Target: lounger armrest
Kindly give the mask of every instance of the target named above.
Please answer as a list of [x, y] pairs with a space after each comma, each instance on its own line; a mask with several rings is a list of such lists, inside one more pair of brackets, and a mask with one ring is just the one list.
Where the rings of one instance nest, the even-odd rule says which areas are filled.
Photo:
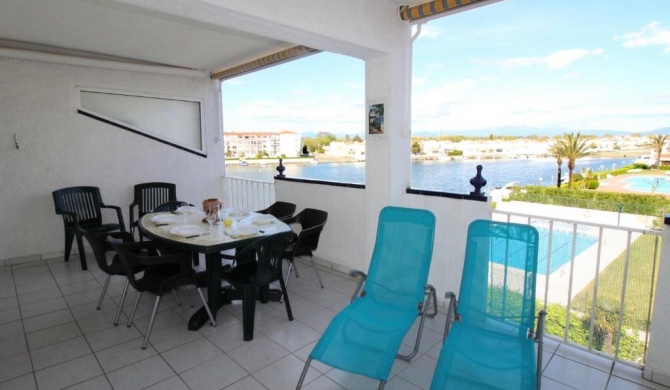
[[450, 291], [445, 293], [445, 300], [448, 300], [447, 314], [447, 318], [445, 324], [445, 328], [443, 336], [443, 342], [445, 341], [448, 335], [451, 325], [455, 321], [460, 321], [460, 316], [458, 312], [458, 303], [457, 298], [455, 293]]
[[[363, 272], [359, 270], [351, 270], [350, 272], [350, 276], [357, 277], [359, 278], [357, 286], [353, 294], [350, 302], [353, 302], [358, 296], [365, 281], [367, 277], [367, 275]], [[364, 290], [363, 293], [364, 295]]]
[[538, 317], [538, 320], [534, 338], [538, 345], [537, 346], [537, 388], [540, 389], [541, 387], [541, 379], [542, 365], [543, 355], [542, 357], [543, 349], [543, 339], [545, 328], [546, 316], [547, 314], [545, 310], [541, 310]]

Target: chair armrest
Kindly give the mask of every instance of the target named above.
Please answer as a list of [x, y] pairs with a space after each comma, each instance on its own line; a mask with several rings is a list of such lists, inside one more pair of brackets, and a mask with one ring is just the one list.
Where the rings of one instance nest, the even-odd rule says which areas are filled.
[[108, 208], [116, 210], [117, 216], [119, 222], [120, 228], [121, 231], [125, 231], [125, 226], [121, 208], [118, 206], [101, 204], [101, 208]]
[[292, 216], [294, 217], [291, 217], [287, 219], [282, 221], [283, 222], [287, 224], [288, 225], [292, 223], [296, 223], [296, 216]]
[[129, 205], [129, 212], [130, 230], [131, 234], [134, 234], [134, 229], [138, 222], [138, 221], [135, 220], [134, 215], [134, 209], [138, 206], [138, 202], [134, 201]]
[[458, 303], [456, 295], [454, 292], [445, 292], [445, 299], [449, 299], [449, 304], [447, 310], [447, 318], [445, 324], [445, 328], [443, 336], [443, 344], [446, 339], [448, 335], [451, 325], [455, 320], [460, 322], [461, 318], [458, 312]]
[[111, 232], [107, 233], [106, 232], [107, 236], [117, 239], [121, 239], [124, 243], [129, 242], [134, 242], [134, 240], [131, 234], [125, 231], [120, 231], [118, 232]]
[[[354, 277], [358, 277], [359, 279], [357, 286], [354, 292], [350, 301], [351, 302], [353, 302], [358, 296], [364, 283], [366, 280], [367, 276], [364, 272], [357, 270], [350, 270], [350, 275]], [[362, 291], [362, 296], [364, 296], [366, 291]]]
[[117, 250], [121, 248], [133, 253], [133, 266], [149, 266], [169, 264], [178, 264], [182, 270], [185, 269], [192, 269], [191, 262], [192, 260], [191, 253], [187, 252], [171, 252], [166, 254], [162, 254], [158, 256], [150, 255], [146, 255], [140, 251], [145, 250], [149, 251], [164, 249], [165, 245], [155, 241], [143, 241], [141, 242], [123, 242], [125, 243], [112, 242], [112, 244]]

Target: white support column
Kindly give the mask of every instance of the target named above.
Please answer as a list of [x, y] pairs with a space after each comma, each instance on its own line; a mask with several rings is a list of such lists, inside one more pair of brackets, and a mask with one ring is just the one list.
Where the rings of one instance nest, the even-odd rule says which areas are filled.
[[368, 121], [368, 112], [369, 104], [384, 103], [384, 133], [378, 135], [366, 134], [366, 220], [370, 222], [366, 230], [366, 245], [368, 255], [370, 255], [373, 247], [376, 233], [376, 223], [379, 212], [383, 207], [389, 205], [404, 206], [405, 192], [410, 183], [410, 121], [411, 69], [406, 66], [411, 61], [410, 30], [408, 25], [405, 39], [409, 42], [405, 45], [398, 44], [398, 49], [388, 54], [366, 61], [366, 103], [365, 120]]
[[659, 267], [653, 312], [653, 316], [650, 328], [650, 339], [646, 364], [643, 371], [644, 378], [666, 386], [670, 386], [670, 334], [667, 330], [670, 318], [670, 215], [666, 215], [665, 218], [662, 239], [661, 263]]

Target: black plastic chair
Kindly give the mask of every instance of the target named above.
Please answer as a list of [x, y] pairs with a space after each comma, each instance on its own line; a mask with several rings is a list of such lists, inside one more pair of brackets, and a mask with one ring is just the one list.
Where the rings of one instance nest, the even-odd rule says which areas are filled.
[[[86, 270], [87, 266], [81, 234], [79, 232], [79, 228], [89, 232], [109, 232], [118, 230], [125, 231], [125, 227], [121, 210], [119, 206], [105, 205], [102, 201], [99, 188], [90, 186], [80, 186], [60, 189], [52, 192], [56, 214], [62, 216], [64, 225], [65, 241], [65, 249], [64, 260], [68, 262], [73, 242], [76, 237], [79, 254], [82, 270]], [[115, 210], [117, 214], [118, 223], [111, 223], [103, 224], [101, 208], [110, 208]]]
[[262, 210], [258, 210], [257, 213], [273, 215], [275, 217], [279, 220], [284, 221], [292, 217], [295, 212], [296, 208], [296, 204], [281, 201], [277, 201], [267, 208]]
[[[107, 252], [113, 252], [114, 248], [107, 240], [108, 237], [125, 242], [134, 242], [133, 237], [127, 232], [93, 233], [80, 229], [79, 233], [88, 241], [92, 249], [98, 265], [101, 270], [107, 274], [107, 275], [96, 309], [100, 309], [110, 281], [112, 276], [123, 276], [126, 280], [114, 323], [114, 326], [118, 324], [123, 305], [126, 297], [129, 283], [126, 277], [125, 269], [118, 255], [114, 255], [111, 261], [108, 264], [107, 256]], [[142, 271], [138, 268], [137, 272]]]
[[287, 284], [292, 269], [295, 273], [296, 277], [299, 277], [297, 269], [294, 262], [295, 258], [301, 256], [309, 256], [316, 273], [321, 288], [325, 288], [313, 259], [313, 251], [317, 250], [320, 235], [327, 221], [328, 213], [321, 210], [306, 208], [295, 216], [284, 221], [286, 224], [299, 224], [301, 228], [296, 240], [287, 249], [283, 258], [289, 261], [289, 265], [285, 280]]
[[[256, 211], [256, 213], [264, 214], [268, 214], [273, 216], [279, 220], [284, 221], [292, 217], [296, 209], [296, 205], [288, 202], [277, 201], [270, 206], [268, 208]], [[221, 256], [222, 259], [231, 260], [235, 260], [235, 255], [233, 254], [222, 253]]]
[[[150, 292], [156, 295], [156, 299], [148, 327], [142, 345], [142, 350], [146, 348], [162, 296], [180, 286], [195, 285], [199, 295], [209, 316], [212, 326], [216, 326], [216, 322], [210, 310], [206, 300], [201, 290], [201, 285], [191, 265], [191, 253], [185, 252], [171, 252], [163, 245], [154, 241], [132, 243], [111, 242], [112, 247], [116, 250], [123, 265], [130, 284], [136, 289], [138, 293], [127, 326], [131, 327], [142, 292]], [[141, 277], [137, 279], [136, 271], [140, 267], [145, 267]], [[156, 249], [160, 255], [147, 255], [145, 251], [151, 251]]]
[[[155, 210], [155, 208], [167, 202], [176, 201], [176, 185], [171, 183], [156, 182], [138, 184], [134, 186], [134, 198], [129, 207], [130, 229], [131, 234], [133, 234], [140, 218], [144, 215]], [[134, 208], [137, 208], [137, 218], [135, 218]], [[142, 235], [140, 231], [140, 239]]]
[[295, 233], [289, 231], [259, 238], [237, 252], [236, 257], [236, 266], [222, 270], [222, 278], [227, 281], [236, 289], [242, 291], [243, 311], [243, 336], [245, 341], [253, 340], [254, 319], [256, 298], [260, 296], [264, 302], [270, 282], [279, 281], [288, 317], [291, 322], [293, 317], [283, 278], [282, 267], [282, 259], [285, 249], [295, 237]]

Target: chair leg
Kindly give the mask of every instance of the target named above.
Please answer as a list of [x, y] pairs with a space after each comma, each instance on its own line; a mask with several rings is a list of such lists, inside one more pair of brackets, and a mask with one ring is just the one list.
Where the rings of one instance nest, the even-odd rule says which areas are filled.
[[84, 251], [84, 247], [82, 237], [80, 233], [75, 231], [75, 235], [77, 243], [82, 270], [87, 270], [87, 263]]
[[75, 233], [74, 229], [67, 229], [66, 227], [65, 232], [65, 244], [64, 261], [67, 262], [69, 261], [69, 258], [74, 239]]
[[191, 308], [195, 307], [194, 306], [194, 303], [191, 298], [188, 292], [186, 285], [183, 285], [182, 288], [186, 297], [189, 302]]
[[102, 290], [101, 294], [99, 298], [98, 303], [96, 307], [97, 310], [100, 310], [103, 300], [109, 284], [111, 278], [111, 274], [108, 274]]
[[289, 279], [291, 272], [293, 268], [293, 262], [291, 261], [289, 261], [289, 266], [287, 268], [287, 272], [285, 278], [285, 283], [288, 284]]
[[314, 261], [312, 256], [310, 256], [310, 260], [311, 260], [313, 266], [321, 288], [324, 288], [324, 284], [323, 283], [319, 272]]
[[173, 289], [172, 292], [174, 296], [178, 306], [181, 306], [181, 302], [178, 296], [176, 289]]
[[118, 325], [123, 305], [125, 301], [126, 296], [129, 285], [129, 281], [130, 280], [126, 279], [122, 295], [117, 312], [114, 323], [115, 326]]
[[200, 288], [196, 288], [201, 299], [204, 305], [206, 311], [210, 319], [212, 327], [216, 327], [216, 322], [210, 309], [208, 303], [205, 298]]
[[280, 276], [279, 280], [280, 286], [282, 293], [282, 297], [284, 301], [288, 317], [290, 321], [293, 321], [293, 317], [292, 312], [290, 305], [289, 299], [287, 293], [286, 286], [282, 278]]
[[310, 355], [306, 361], [300, 376], [299, 381], [296, 387], [296, 390], [298, 390], [301, 388], [307, 373], [312, 360], [311, 356]]
[[138, 291], [137, 294], [138, 294], [135, 301], [131, 314], [131, 315], [127, 324], [127, 328], [131, 326], [134, 319], [135, 314], [141, 297], [141, 292]]
[[257, 286], [244, 286], [243, 291], [243, 340], [248, 341], [253, 340], [254, 325], [256, 294]]
[[142, 345], [142, 349], [146, 349], [147, 345], [154, 323], [156, 314], [158, 310], [160, 303], [161, 298], [160, 295], [157, 295], [156, 299], [150, 320], [144, 340]]

